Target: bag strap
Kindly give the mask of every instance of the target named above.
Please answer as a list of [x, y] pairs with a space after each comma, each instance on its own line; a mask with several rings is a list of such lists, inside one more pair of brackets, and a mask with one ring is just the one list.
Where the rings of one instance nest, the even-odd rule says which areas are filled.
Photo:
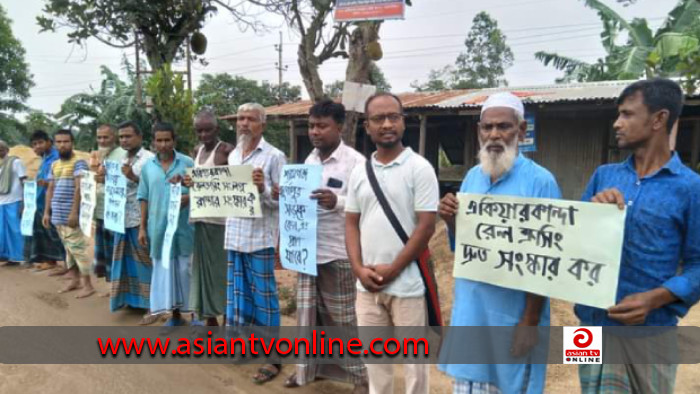
[[373, 167], [371, 158], [366, 161], [366, 170], [370, 184], [384, 212], [395, 231], [404, 244], [408, 243], [409, 237], [391, 207], [379, 184], [373, 169]]

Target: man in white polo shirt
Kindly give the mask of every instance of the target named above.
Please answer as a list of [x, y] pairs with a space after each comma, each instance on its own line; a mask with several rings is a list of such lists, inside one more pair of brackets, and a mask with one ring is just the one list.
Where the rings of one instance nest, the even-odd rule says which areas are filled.
[[[435, 171], [428, 161], [401, 144], [405, 128], [403, 109], [399, 98], [389, 93], [378, 93], [368, 99], [365, 106], [366, 121], [365, 126], [368, 134], [378, 148], [371, 158], [371, 168], [376, 176], [378, 184], [408, 237], [407, 243], [403, 242], [388, 219], [373, 189], [365, 166], [358, 166], [351, 174], [346, 202], [346, 243], [348, 255], [355, 275], [358, 279], [356, 310], [359, 326], [425, 326], [428, 322], [427, 306], [425, 296], [426, 291], [419, 267], [415, 262], [426, 249], [434, 230], [439, 198], [439, 187]], [[429, 364], [406, 364], [404, 369], [406, 394], [429, 393]], [[393, 365], [379, 364], [367, 364], [370, 393], [393, 393]]]

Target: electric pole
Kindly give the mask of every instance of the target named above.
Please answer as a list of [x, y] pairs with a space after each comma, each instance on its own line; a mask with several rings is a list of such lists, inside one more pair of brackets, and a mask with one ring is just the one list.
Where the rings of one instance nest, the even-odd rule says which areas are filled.
[[278, 45], [275, 45], [275, 49], [278, 53], [278, 61], [275, 65], [278, 72], [278, 104], [283, 104], [282, 90], [283, 80], [283, 72], [289, 68], [285, 65], [283, 65], [283, 36], [280, 30], [279, 35], [280, 40]]

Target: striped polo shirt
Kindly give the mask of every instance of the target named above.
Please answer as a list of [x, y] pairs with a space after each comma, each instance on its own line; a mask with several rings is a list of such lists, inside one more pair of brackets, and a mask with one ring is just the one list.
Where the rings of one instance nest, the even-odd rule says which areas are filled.
[[73, 204], [75, 188], [75, 177], [80, 175], [84, 171], [88, 170], [88, 166], [85, 160], [79, 159], [74, 153], [69, 160], [59, 159], [52, 164], [51, 179], [54, 183], [54, 191], [51, 203], [51, 223], [55, 225], [67, 225], [69, 215]]

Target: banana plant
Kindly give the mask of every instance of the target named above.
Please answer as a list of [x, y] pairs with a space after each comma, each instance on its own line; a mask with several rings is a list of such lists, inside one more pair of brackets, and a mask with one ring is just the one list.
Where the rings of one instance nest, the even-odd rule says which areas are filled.
[[[534, 56], [546, 66], [550, 65], [565, 72], [564, 77], [557, 82], [636, 79], [641, 77], [666, 76], [678, 76], [681, 72], [679, 66], [684, 58], [698, 50], [700, 31], [700, 3], [696, 0], [681, 0], [669, 14], [667, 19], [654, 34], [645, 19], [637, 18], [631, 21], [627, 21], [605, 4], [598, 0], [583, 0], [586, 6], [597, 11], [603, 25], [601, 37], [606, 56], [594, 63], [590, 63], [544, 51], [537, 52]], [[619, 44], [619, 36], [626, 32], [627, 40], [623, 45]]]

